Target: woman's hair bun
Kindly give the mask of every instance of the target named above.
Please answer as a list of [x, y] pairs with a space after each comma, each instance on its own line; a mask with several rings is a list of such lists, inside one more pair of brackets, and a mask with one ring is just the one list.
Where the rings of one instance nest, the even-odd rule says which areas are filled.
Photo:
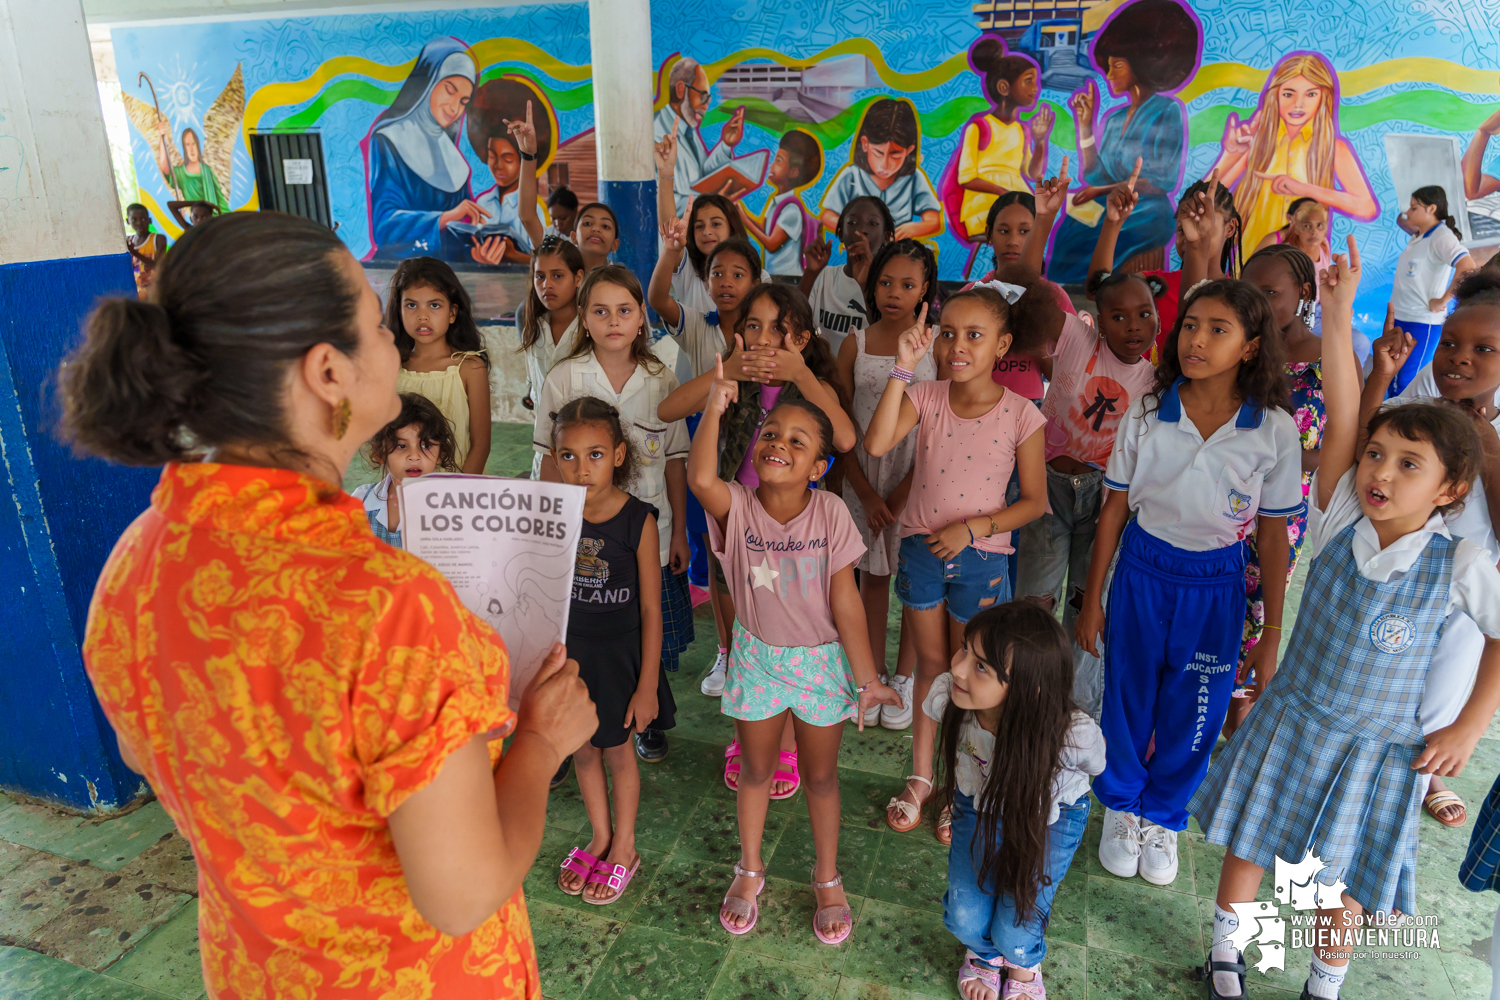
[[196, 390], [209, 379], [204, 366], [174, 341], [171, 320], [166, 310], [155, 303], [126, 298], [115, 298], [102, 301], [88, 319], [85, 343], [58, 371], [62, 403], [62, 425], [65, 436], [82, 450], [131, 465], [157, 465], [186, 457], [189, 450], [182, 431]]

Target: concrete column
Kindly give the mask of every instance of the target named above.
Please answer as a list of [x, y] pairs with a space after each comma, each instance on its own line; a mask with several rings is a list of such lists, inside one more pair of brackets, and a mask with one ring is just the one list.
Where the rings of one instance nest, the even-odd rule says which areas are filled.
[[615, 211], [621, 225], [621, 248], [616, 258], [632, 269], [645, 285], [656, 260], [655, 170], [652, 152], [652, 57], [650, 0], [589, 0], [591, 51], [600, 199]]
[[135, 294], [80, 0], [0, 0], [0, 301], [10, 307], [0, 311], [0, 461], [9, 497], [0, 497], [0, 601], [12, 626], [0, 650], [0, 787], [97, 813], [119, 809], [146, 789], [140, 778], [125, 768], [83, 668], [80, 648], [93, 585], [115, 540], [146, 504], [158, 473], [75, 459], [54, 435], [56, 408], [49, 391], [57, 365], [79, 340], [81, 322], [99, 296]]

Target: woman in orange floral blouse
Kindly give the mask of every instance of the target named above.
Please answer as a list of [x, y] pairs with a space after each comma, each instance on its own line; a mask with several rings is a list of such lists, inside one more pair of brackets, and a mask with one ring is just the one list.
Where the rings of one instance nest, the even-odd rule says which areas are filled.
[[[127, 764], [145, 776], [199, 861], [201, 951], [208, 993], [217, 1000], [540, 998], [534, 947], [520, 886], [540, 844], [549, 777], [597, 725], [585, 688], [560, 645], [514, 713], [507, 708], [508, 660], [499, 636], [462, 606], [448, 583], [424, 562], [375, 540], [361, 506], [337, 486], [357, 447], [397, 413], [398, 353], [360, 266], [330, 231], [306, 220], [273, 213], [233, 213], [189, 230], [156, 274], [156, 301], [105, 300], [90, 319], [85, 343], [61, 370], [65, 427], [80, 450], [125, 463], [166, 466], [149, 507], [120, 538], [96, 588], [85, 639], [85, 662]], [[500, 737], [515, 736], [502, 759]]]

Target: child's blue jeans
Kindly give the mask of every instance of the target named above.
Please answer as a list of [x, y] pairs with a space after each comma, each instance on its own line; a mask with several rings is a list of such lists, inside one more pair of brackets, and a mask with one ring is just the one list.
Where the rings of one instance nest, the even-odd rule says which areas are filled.
[[991, 887], [979, 887], [977, 871], [983, 857], [981, 846], [974, 843], [978, 819], [971, 797], [956, 792], [952, 818], [952, 842], [949, 859], [948, 888], [944, 898], [946, 928], [970, 950], [986, 961], [996, 965], [1000, 956], [1013, 964], [1028, 968], [1036, 967], [1046, 955], [1045, 933], [1055, 892], [1067, 873], [1086, 826], [1090, 800], [1086, 793], [1075, 804], [1061, 806], [1059, 819], [1050, 826], [1046, 871], [1051, 884], [1038, 886], [1035, 912], [1029, 921], [1018, 924], [1014, 902], [1008, 897], [998, 897]]

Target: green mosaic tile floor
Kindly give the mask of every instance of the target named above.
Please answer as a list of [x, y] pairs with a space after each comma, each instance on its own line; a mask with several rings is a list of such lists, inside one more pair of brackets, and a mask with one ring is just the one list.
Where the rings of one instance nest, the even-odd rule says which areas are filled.
[[[722, 782], [722, 749], [731, 727], [696, 687], [712, 656], [712, 622], [699, 618], [699, 636], [674, 683], [680, 709], [667, 760], [643, 769], [639, 842], [644, 866], [623, 900], [609, 907], [593, 907], [556, 889], [555, 868], [568, 849], [587, 840], [586, 819], [573, 781], [552, 796], [542, 850], [525, 885], [546, 995], [553, 1000], [724, 1000], [768, 997], [831, 1000], [914, 1000], [956, 997], [952, 976], [962, 950], [941, 924], [947, 853], [926, 830], [896, 836], [882, 822], [881, 805], [897, 790], [909, 761], [910, 735], [879, 730], [846, 733], [840, 767], [845, 822], [839, 852], [857, 928], [849, 942], [838, 948], [821, 946], [812, 937], [811, 835], [802, 798], [771, 804], [764, 851], [771, 874], [756, 932], [731, 939], [715, 917], [737, 853], [733, 798]], [[198, 964], [195, 872], [190, 853], [157, 804], [100, 824], [0, 797], [0, 1000], [194, 1000], [205, 995]], [[1212, 899], [1222, 854], [1193, 830], [1182, 838], [1180, 877], [1168, 889], [1109, 876], [1096, 860], [1102, 818], [1096, 805], [1084, 842], [1055, 900], [1044, 972], [1050, 996], [1063, 1000], [1127, 1000], [1205, 995], [1189, 977], [1211, 937]], [[1455, 879], [1470, 831], [1445, 828], [1424, 817], [1419, 865], [1421, 912], [1438, 915], [1441, 947], [1410, 959], [1355, 962], [1344, 995], [1360, 999], [1488, 997], [1490, 936], [1496, 896], [1467, 893]], [[1470, 803], [1472, 817], [1500, 766], [1500, 729], [1496, 726], [1454, 788]], [[520, 425], [497, 425], [489, 471], [515, 475], [529, 467], [529, 430]], [[1250, 997], [1296, 997], [1309, 959], [1306, 949], [1287, 952], [1285, 973], [1251, 974]], [[1268, 878], [1259, 898], [1273, 898]]]

